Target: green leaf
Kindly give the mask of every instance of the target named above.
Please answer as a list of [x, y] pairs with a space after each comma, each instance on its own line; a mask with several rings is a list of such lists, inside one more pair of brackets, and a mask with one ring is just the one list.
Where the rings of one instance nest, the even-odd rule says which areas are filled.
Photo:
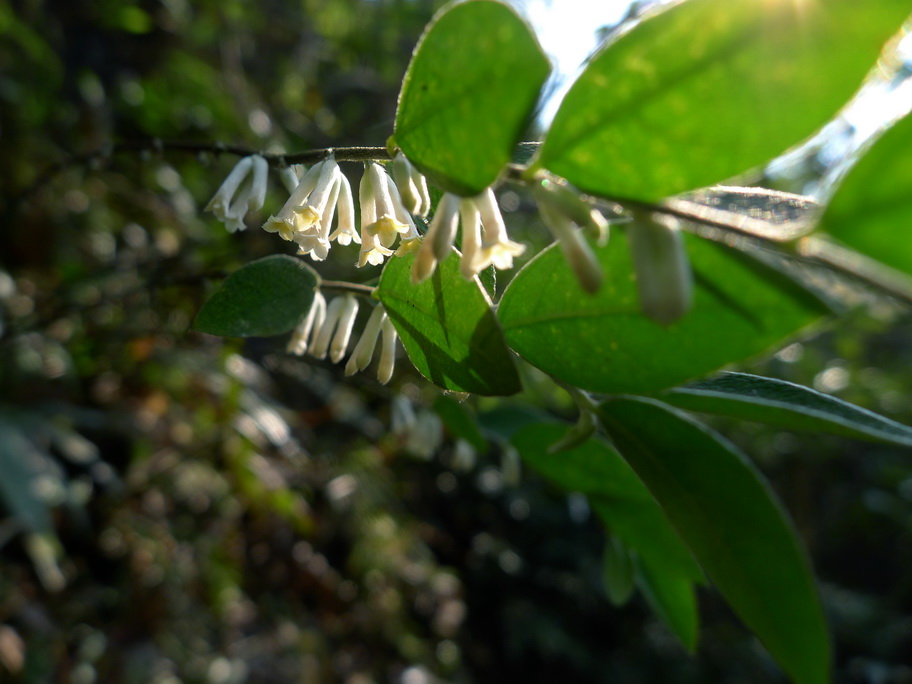
[[414, 254], [390, 259], [383, 271], [378, 289], [378, 295], [396, 329], [410, 359], [422, 375], [443, 389], [487, 395], [508, 395], [520, 391], [521, 385], [513, 361], [490, 303], [477, 279], [466, 280], [459, 271], [458, 258], [451, 256], [440, 263], [431, 278], [417, 285], [411, 282], [410, 274]]
[[14, 424], [4, 417], [0, 417], [0, 488], [0, 496], [9, 511], [25, 529], [35, 533], [49, 533], [53, 531], [49, 504], [37, 494], [36, 482], [43, 474], [47, 475], [49, 456], [38, 449], [32, 441]]
[[638, 557], [635, 561], [636, 580], [637, 586], [652, 609], [680, 640], [690, 653], [696, 652], [699, 629], [699, 615], [697, 601], [692, 581], [677, 574], [669, 572], [660, 566], [646, 564]]
[[765, 423], [792, 430], [819, 432], [865, 440], [912, 447], [912, 428], [901, 424], [855, 405], [806, 387], [781, 380], [736, 372], [726, 372], [719, 376], [667, 391], [659, 397], [665, 402], [684, 409]]
[[398, 146], [432, 183], [448, 191], [467, 196], [476, 195], [493, 183], [508, 162], [531, 116], [542, 87], [550, 71], [549, 63], [528, 26], [505, 4], [488, 0], [472, 0], [447, 6], [429, 25], [418, 44], [403, 81], [391, 145]]
[[672, 408], [649, 399], [620, 399], [601, 403], [598, 412], [619, 451], [640, 477], [719, 590], [748, 627], [753, 630], [786, 672], [799, 684], [822, 684], [829, 681], [830, 645], [822, 609], [806, 555], [787, 516], [761, 475], [734, 446]]
[[912, 224], [912, 157], [907, 153], [912, 147], [912, 116], [907, 116], [888, 131], [871, 147], [845, 177], [825, 211], [820, 223], [820, 228], [855, 250], [908, 274], [912, 274], [912, 244], [907, 237]]
[[688, 0], [647, 19], [609, 43], [590, 63], [565, 97], [544, 142], [537, 163], [593, 194], [652, 200], [721, 181], [764, 163], [812, 134], [836, 113], [858, 88], [864, 76], [873, 67], [883, 44], [899, 29], [911, 10], [906, 0], [799, 2], [788, 0]]
[[433, 408], [451, 434], [468, 442], [477, 452], [486, 453], [488, 446], [487, 441], [482, 434], [477, 422], [464, 405], [450, 397], [441, 394], [434, 401]]
[[194, 323], [194, 330], [214, 335], [235, 337], [268, 336], [280, 335], [293, 329], [303, 315], [310, 309], [319, 280], [317, 273], [302, 261], [288, 255], [272, 255], [248, 264], [230, 275], [203, 306]]
[[[548, 453], [548, 447], [566, 434], [566, 426], [550, 424], [527, 425], [514, 434], [511, 441], [527, 464], [562, 489], [586, 494], [593, 508], [611, 532], [636, 554], [650, 577], [656, 577], [661, 586], [646, 597], [654, 608], [690, 651], [695, 648], [697, 637], [697, 620], [696, 603], [693, 597], [693, 585], [704, 581], [702, 572], [652, 496], [627, 463], [609, 446], [600, 440], [592, 439], [577, 447], [555, 454]], [[689, 600], [682, 596], [686, 592], [691, 596]]]
[[704, 375], [725, 365], [758, 355], [821, 318], [827, 311], [823, 303], [786, 276], [737, 250], [690, 235], [684, 235], [694, 275], [694, 299], [691, 311], [666, 328], [641, 314], [626, 238], [622, 231], [614, 230], [607, 246], [596, 250], [606, 282], [594, 296], [581, 291], [572, 272], [556, 245], [545, 250], [518, 272], [504, 293], [497, 311], [509, 346], [529, 362], [563, 381], [586, 390], [609, 393], [651, 393]]

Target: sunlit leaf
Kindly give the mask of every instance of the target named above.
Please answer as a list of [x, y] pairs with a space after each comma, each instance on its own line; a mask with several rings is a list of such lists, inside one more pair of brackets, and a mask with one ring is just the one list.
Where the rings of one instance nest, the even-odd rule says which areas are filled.
[[770, 424], [787, 429], [831, 434], [870, 441], [912, 446], [912, 428], [901, 424], [837, 398], [803, 386], [781, 380], [742, 373], [728, 372], [719, 376], [667, 391], [661, 395], [662, 400], [685, 409]]
[[467, 281], [460, 273], [458, 259], [454, 254], [440, 263], [431, 277], [417, 285], [411, 282], [411, 271], [414, 255], [391, 258], [383, 271], [378, 290], [379, 297], [396, 329], [410, 359], [422, 375], [442, 388], [485, 395], [509, 395], [521, 390], [519, 378], [488, 298], [476, 278]]
[[820, 602], [806, 555], [787, 516], [762, 476], [734, 446], [670, 407], [648, 399], [619, 399], [602, 403], [598, 412], [615, 445], [662, 507], [666, 515], [715, 584], [747, 626], [754, 631], [783, 669], [799, 684], [823, 684], [829, 681], [830, 644]]
[[908, 238], [912, 223], [912, 158], [907, 152], [912, 146], [912, 116], [907, 116], [888, 131], [871, 147], [845, 177], [826, 209], [820, 223], [820, 228], [855, 250], [908, 274], [912, 274], [912, 242]]
[[685, 237], [694, 275], [694, 299], [691, 311], [667, 328], [641, 314], [626, 238], [623, 232], [615, 229], [607, 246], [596, 250], [606, 278], [602, 287], [594, 296], [581, 291], [560, 250], [553, 246], [528, 263], [514, 278], [504, 294], [497, 311], [509, 345], [530, 363], [570, 384], [592, 391], [646, 393], [672, 386], [761, 353], [821, 318], [828, 310], [818, 299], [781, 273], [736, 250], [689, 235]]
[[440, 188], [463, 195], [476, 195], [494, 182], [511, 156], [529, 120], [550, 66], [529, 27], [506, 4], [489, 0], [472, 0], [464, 3], [448, 5], [429, 25], [417, 47], [403, 81], [395, 125], [394, 144]]
[[275, 255], [253, 261], [230, 275], [203, 306], [194, 323], [195, 330], [213, 335], [239, 337], [280, 335], [293, 329], [300, 319], [310, 309], [319, 278], [315, 271], [299, 259], [284, 255]]
[[897, 32], [912, 8], [903, 0], [809, 2], [789, 0], [688, 0], [647, 19], [609, 43], [589, 64], [565, 97], [541, 148], [539, 163], [583, 189], [596, 194], [652, 200], [721, 181], [763, 163], [811, 135], [838, 111], [857, 89], [887, 40]]

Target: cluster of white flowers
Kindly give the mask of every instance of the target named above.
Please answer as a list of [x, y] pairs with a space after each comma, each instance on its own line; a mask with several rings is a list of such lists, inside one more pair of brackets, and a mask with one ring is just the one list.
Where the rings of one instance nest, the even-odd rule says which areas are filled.
[[448, 193], [442, 197], [424, 240], [418, 249], [412, 272], [412, 281], [418, 283], [428, 278], [435, 271], [437, 263], [448, 256], [455, 241], [458, 221], [462, 220], [462, 255], [459, 268], [466, 278], [471, 278], [492, 264], [499, 269], [512, 269], [513, 258], [523, 253], [526, 246], [508, 240], [506, 227], [492, 190], [488, 188], [476, 197], [464, 198]]
[[[299, 254], [309, 254], [314, 261], [324, 260], [328, 254], [331, 240], [335, 240], [344, 245], [353, 241], [360, 242], [360, 238], [355, 229], [354, 205], [350, 183], [340, 169], [334, 157], [330, 156], [316, 164], [304, 174], [279, 212], [269, 217], [262, 227], [268, 232], [278, 233], [281, 238], [297, 243]], [[336, 230], [331, 232], [332, 221], [338, 212], [338, 224]]]
[[[346, 354], [351, 339], [355, 321], [359, 308], [357, 299], [351, 295], [337, 296], [328, 305], [324, 296], [318, 291], [308, 312], [295, 329], [286, 349], [290, 354], [303, 355], [309, 351], [310, 355], [319, 359], [325, 359], [327, 355], [334, 364], [340, 362]], [[345, 368], [346, 375], [351, 375], [367, 368], [374, 354], [378, 338], [383, 338], [378, 369], [378, 380], [385, 385], [391, 379], [395, 364], [397, 334], [382, 305], [376, 304], [362, 334], [353, 351]]]
[[251, 155], [240, 160], [224, 181], [205, 209], [214, 213], [218, 220], [224, 223], [227, 230], [232, 233], [246, 228], [244, 217], [250, 211], [256, 211], [264, 206], [267, 187], [268, 163], [261, 155]]
[[[523, 253], [524, 245], [510, 241], [494, 193], [490, 188], [475, 197], [464, 198], [444, 193], [425, 237], [422, 241], [413, 216], [426, 217], [431, 207], [427, 181], [399, 151], [391, 164], [392, 177], [382, 164], [367, 161], [359, 188], [360, 230], [356, 229], [355, 210], [351, 186], [332, 154], [301, 174], [288, 167], [279, 170], [280, 179], [290, 195], [280, 210], [265, 221], [263, 229], [297, 245], [299, 254], [308, 254], [315, 262], [326, 259], [333, 241], [346, 246], [352, 242], [362, 245], [356, 266], [379, 265], [399, 248], [400, 253], [417, 251], [411, 279], [417, 283], [431, 276], [437, 264], [451, 254], [460, 221], [462, 226], [462, 251], [460, 269], [465, 278], [472, 278], [490, 265], [500, 269], [512, 268], [513, 258]], [[359, 306], [352, 295], [338, 296], [329, 303], [318, 292], [310, 309], [293, 334], [288, 349], [297, 355], [306, 353], [338, 362], [345, 356]], [[267, 160], [258, 154], [240, 159], [207, 207], [232, 232], [244, 229], [246, 214], [264, 207], [268, 169]], [[383, 307], [375, 306], [365, 329], [345, 368], [348, 375], [368, 367], [381, 334], [382, 344], [378, 376], [383, 384], [389, 381], [394, 367], [396, 332]]]

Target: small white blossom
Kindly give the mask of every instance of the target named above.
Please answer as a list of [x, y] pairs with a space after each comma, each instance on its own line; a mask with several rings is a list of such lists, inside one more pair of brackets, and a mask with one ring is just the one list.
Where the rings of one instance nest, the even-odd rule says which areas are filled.
[[417, 232], [410, 218], [407, 222], [399, 218], [407, 215], [397, 191], [394, 195], [399, 205], [395, 205], [390, 190], [392, 183], [383, 167], [370, 161], [366, 167], [359, 191], [361, 206], [361, 242], [362, 246], [357, 266], [362, 267], [367, 264], [378, 265], [388, 256], [393, 254], [392, 246], [400, 235], [413, 233], [417, 237]]
[[575, 189], [547, 178], [541, 178], [533, 186], [533, 193], [538, 203], [540, 216], [557, 241], [570, 266], [584, 290], [594, 294], [602, 285], [602, 270], [593, 250], [586, 241], [577, 226], [583, 227], [595, 236], [600, 244], [604, 244], [608, 237], [607, 224], [601, 214], [581, 199]]
[[387, 316], [382, 323], [381, 330], [382, 335], [381, 354], [378, 370], [378, 379], [381, 384], [387, 384], [392, 377], [395, 364], [397, 333], [392, 321]]
[[296, 355], [306, 354], [310, 340], [315, 339], [325, 320], [327, 311], [326, 300], [320, 292], [316, 292], [311, 307], [308, 312], [294, 330], [287, 346], [287, 352]]
[[481, 218], [476, 205], [472, 199], [463, 199], [460, 203], [460, 216], [462, 227], [462, 256], [460, 262], [460, 270], [465, 278], [472, 279], [479, 271], [475, 267], [476, 262], [481, 245]]
[[313, 357], [324, 360], [329, 351], [332, 362], [338, 362], [343, 356], [348, 345], [358, 308], [358, 303], [352, 295], [344, 295], [335, 298], [328, 304], [325, 318], [320, 328], [314, 335], [310, 352]]
[[669, 325], [683, 316], [690, 308], [692, 301], [693, 279], [689, 261], [679, 227], [679, 221], [672, 216], [662, 216], [645, 212], [634, 212], [634, 221], [626, 227], [636, 278], [640, 307], [644, 314], [663, 325]]
[[334, 158], [332, 155], [312, 167], [303, 177], [279, 213], [269, 218], [262, 227], [268, 232], [278, 232], [283, 239], [290, 241], [295, 240], [298, 235], [319, 234], [322, 224], [323, 215], [327, 210], [334, 192], [337, 198], [340, 191], [336, 188], [341, 172]]
[[350, 184], [346, 176], [341, 173], [340, 178], [340, 188], [337, 205], [339, 215], [337, 228], [329, 237], [330, 241], [335, 240], [342, 245], [349, 245], [353, 240], [356, 244], [361, 244], [361, 238], [356, 228], [353, 196]]
[[525, 250], [525, 246], [509, 240], [503, 218], [492, 190], [489, 188], [473, 199], [479, 212], [483, 229], [483, 237], [481, 246], [475, 257], [473, 267], [477, 273], [492, 264], [498, 269], [505, 270], [513, 267], [513, 258], [522, 254]]
[[392, 175], [403, 201], [405, 208], [412, 214], [423, 217], [427, 216], [430, 209], [430, 197], [425, 177], [410, 163], [400, 150], [395, 156], [392, 165]]
[[218, 220], [224, 223], [229, 233], [245, 229], [244, 217], [250, 211], [255, 211], [263, 207], [267, 188], [268, 163], [261, 155], [251, 155], [242, 159], [237, 163], [208, 204], [205, 209], [214, 213]]
[[416, 284], [430, 277], [436, 268], [438, 262], [443, 260], [450, 254], [458, 228], [460, 198], [450, 193], [445, 193], [438, 204], [437, 209], [426, 234], [419, 248], [412, 268], [411, 277], [412, 282]]
[[283, 185], [290, 194], [296, 189], [300, 181], [300, 175], [296, 170], [297, 166], [287, 166], [278, 170], [279, 178]]
[[372, 312], [345, 368], [346, 377], [352, 375], [366, 368], [371, 361], [381, 330], [382, 325], [387, 317], [382, 305], [376, 305]]

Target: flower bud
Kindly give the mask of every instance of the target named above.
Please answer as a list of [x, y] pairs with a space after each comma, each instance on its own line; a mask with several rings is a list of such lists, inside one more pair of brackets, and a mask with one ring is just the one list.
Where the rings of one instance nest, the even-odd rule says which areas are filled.
[[693, 286], [691, 269], [677, 219], [671, 217], [638, 210], [634, 215], [634, 221], [626, 227], [636, 279], [641, 309], [644, 314], [663, 325], [669, 325], [684, 315], [691, 307]]

